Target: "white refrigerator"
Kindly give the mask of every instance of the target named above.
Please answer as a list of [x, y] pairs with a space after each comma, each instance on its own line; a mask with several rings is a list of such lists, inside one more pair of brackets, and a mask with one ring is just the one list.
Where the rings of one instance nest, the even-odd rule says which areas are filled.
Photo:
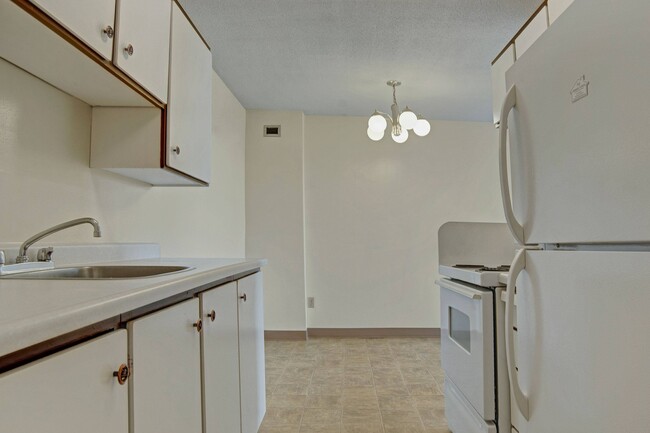
[[520, 433], [650, 433], [650, 0], [576, 0], [520, 58], [505, 75], [509, 92], [503, 105], [500, 138], [500, 174], [506, 220], [515, 238], [524, 246], [512, 264], [507, 292], [506, 335], [510, 384], [513, 397], [512, 423]]

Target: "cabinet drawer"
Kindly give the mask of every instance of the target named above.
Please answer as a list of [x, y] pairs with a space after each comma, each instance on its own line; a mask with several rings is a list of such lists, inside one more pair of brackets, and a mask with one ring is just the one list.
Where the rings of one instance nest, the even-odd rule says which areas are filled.
[[15, 433], [33, 433], [37, 432], [58, 433], [128, 433], [128, 386], [119, 384], [113, 373], [123, 364], [127, 364], [127, 333], [123, 329], [79, 345], [0, 375], [0, 432]]

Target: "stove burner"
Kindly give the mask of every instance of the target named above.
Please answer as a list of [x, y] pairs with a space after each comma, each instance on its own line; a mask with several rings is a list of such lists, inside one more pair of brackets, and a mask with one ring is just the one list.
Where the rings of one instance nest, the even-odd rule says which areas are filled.
[[511, 265], [500, 265], [502, 266], [494, 267], [486, 267], [486, 266], [476, 269], [476, 272], [509, 272], [510, 266]]

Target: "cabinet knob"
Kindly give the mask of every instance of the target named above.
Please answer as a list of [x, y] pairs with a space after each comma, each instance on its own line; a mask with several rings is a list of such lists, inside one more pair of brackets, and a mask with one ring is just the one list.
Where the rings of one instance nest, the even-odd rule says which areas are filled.
[[245, 293], [238, 298], [242, 299], [245, 303], [247, 300], [247, 296]]
[[103, 29], [102, 32], [110, 39], [112, 39], [114, 36], [114, 30], [112, 26], [109, 25]]
[[124, 51], [128, 56], [132, 56], [134, 53], [134, 49], [132, 45], [130, 44], [125, 47], [124, 46]]
[[117, 378], [117, 380], [120, 385], [124, 385], [129, 377], [130, 376], [130, 372], [129, 367], [125, 364], [121, 364], [118, 369], [118, 370], [113, 372], [113, 376]]
[[175, 146], [171, 148], [172, 152], [176, 154], [176, 155], [180, 155], [181, 151], [179, 146]]
[[202, 328], [202, 320], [200, 319], [193, 324], [194, 329], [195, 327], [197, 331], [197, 332], [201, 332]]
[[214, 322], [216, 318], [216, 314], [215, 310], [211, 310], [207, 315], [208, 319], [209, 317], [211, 321]]

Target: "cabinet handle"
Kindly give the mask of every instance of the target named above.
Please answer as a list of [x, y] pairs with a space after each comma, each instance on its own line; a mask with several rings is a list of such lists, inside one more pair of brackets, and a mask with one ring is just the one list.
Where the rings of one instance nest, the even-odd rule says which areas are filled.
[[175, 146], [171, 148], [172, 152], [176, 154], [176, 155], [180, 155], [181, 151], [179, 146]]
[[247, 300], [247, 296], [245, 293], [238, 298], [242, 299], [245, 303]]
[[197, 332], [201, 332], [202, 328], [202, 320], [200, 319], [193, 324], [194, 329], [195, 327], [197, 331]]
[[110, 39], [112, 39], [114, 36], [114, 30], [112, 26], [109, 25], [103, 29], [102, 32]]
[[128, 56], [132, 56], [134, 53], [134, 49], [132, 45], [130, 44], [125, 47], [124, 46], [124, 51]]
[[215, 310], [211, 310], [210, 313], [207, 314], [207, 317], [210, 318], [211, 321], [214, 322], [216, 318], [216, 314]]
[[129, 367], [125, 364], [121, 364], [118, 369], [118, 370], [113, 372], [113, 376], [117, 378], [117, 380], [120, 385], [124, 385], [129, 377], [130, 376], [130, 372]]

